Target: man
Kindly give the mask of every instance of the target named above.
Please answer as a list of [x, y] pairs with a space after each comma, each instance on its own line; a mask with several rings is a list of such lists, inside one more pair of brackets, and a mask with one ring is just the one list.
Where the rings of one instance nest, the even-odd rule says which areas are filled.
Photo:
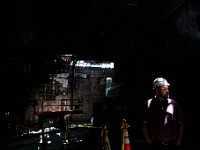
[[184, 118], [181, 110], [179, 106], [175, 100], [169, 98], [169, 85], [170, 85], [167, 80], [161, 77], [157, 77], [153, 82], [153, 88], [155, 91], [155, 97], [152, 98], [145, 101], [145, 106], [144, 117], [142, 121], [142, 131], [145, 139], [148, 145], [154, 149], [170, 149], [176, 146], [176, 148], [180, 146], [182, 143], [184, 128]]

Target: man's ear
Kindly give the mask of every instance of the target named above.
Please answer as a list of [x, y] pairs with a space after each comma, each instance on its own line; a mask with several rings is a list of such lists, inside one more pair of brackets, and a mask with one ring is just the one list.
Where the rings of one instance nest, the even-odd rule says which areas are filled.
[[158, 92], [160, 91], [160, 87], [159, 89], [158, 87], [154, 89], [156, 94]]

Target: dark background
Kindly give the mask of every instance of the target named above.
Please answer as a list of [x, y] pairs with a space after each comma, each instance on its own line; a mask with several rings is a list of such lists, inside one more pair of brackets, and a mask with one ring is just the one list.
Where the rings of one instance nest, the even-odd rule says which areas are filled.
[[[140, 113], [140, 107], [144, 100], [152, 96], [152, 81], [159, 76], [163, 76], [171, 83], [170, 88], [170, 95], [178, 101], [182, 108], [185, 115], [187, 125], [186, 134], [191, 135], [187, 137], [195, 140], [199, 133], [198, 126], [200, 122], [199, 111], [199, 75], [200, 57], [198, 32], [199, 23], [199, 19], [198, 15], [193, 16], [200, 6], [199, 2], [194, 0], [177, 0], [173, 1], [167, 0], [67, 0], [36, 0], [34, 1], [31, 0], [21, 1], [2, 1], [0, 7], [1, 13], [0, 43], [1, 53], [0, 57], [1, 65], [1, 112], [16, 108], [18, 113], [23, 113], [23, 109], [19, 109], [27, 104], [26, 99], [32, 86], [41, 82], [47, 78], [50, 68], [45, 68], [44, 63], [48, 60], [55, 59], [57, 54], [68, 53], [73, 53], [78, 59], [101, 60], [106, 60], [115, 62], [115, 81], [128, 83], [129, 95], [133, 100], [130, 106], [129, 115], [136, 116]], [[24, 64], [32, 64], [32, 73], [24, 75]]]

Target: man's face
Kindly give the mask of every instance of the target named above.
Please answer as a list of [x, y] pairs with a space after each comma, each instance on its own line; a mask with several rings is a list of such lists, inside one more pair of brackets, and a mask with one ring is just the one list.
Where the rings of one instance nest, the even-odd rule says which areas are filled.
[[167, 85], [162, 85], [164, 86], [161, 86], [158, 88], [156, 93], [158, 97], [164, 98], [168, 98], [169, 96], [169, 89]]

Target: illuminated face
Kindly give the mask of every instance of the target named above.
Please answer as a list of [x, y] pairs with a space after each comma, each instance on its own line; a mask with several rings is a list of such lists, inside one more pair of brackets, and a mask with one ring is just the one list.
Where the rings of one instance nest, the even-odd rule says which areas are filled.
[[169, 96], [169, 89], [168, 85], [162, 85], [164, 86], [159, 86], [161, 87], [157, 88], [156, 93], [157, 96], [161, 98], [168, 98]]

